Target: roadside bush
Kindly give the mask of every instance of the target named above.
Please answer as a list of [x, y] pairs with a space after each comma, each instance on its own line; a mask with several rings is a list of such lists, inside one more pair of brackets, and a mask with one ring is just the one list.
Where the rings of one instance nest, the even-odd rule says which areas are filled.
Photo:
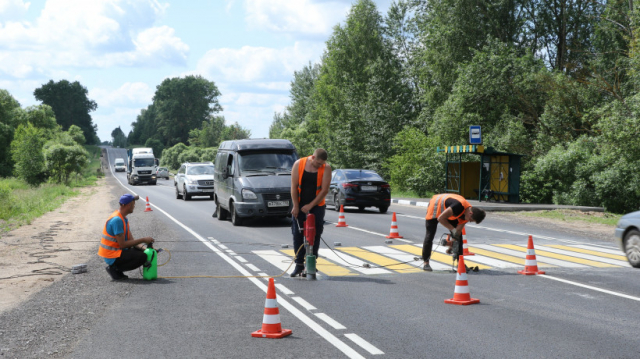
[[217, 148], [213, 147], [211, 147], [203, 149], [200, 159], [201, 162], [205, 162], [209, 161], [214, 162], [217, 154]]
[[44, 154], [46, 167], [52, 177], [59, 183], [64, 183], [68, 182], [69, 175], [73, 172], [80, 173], [82, 169], [88, 162], [89, 153], [84, 148], [78, 145], [68, 146], [63, 144], [52, 142], [50, 142], [45, 145]]
[[149, 147], [153, 149], [153, 152], [156, 158], [161, 158], [163, 150], [164, 150], [164, 145], [160, 140], [153, 138], [149, 138], [145, 143], [145, 147]]
[[162, 154], [161, 161], [160, 160], [161, 165], [165, 166], [171, 169], [178, 169], [181, 164], [179, 157], [181, 153], [188, 149], [186, 145], [182, 143], [177, 144], [164, 150]]
[[34, 186], [45, 181], [44, 169], [44, 157], [42, 153], [43, 144], [43, 130], [35, 127], [30, 122], [26, 125], [20, 125], [16, 130], [13, 141], [11, 143], [11, 151], [13, 160], [15, 163], [15, 174], [30, 185]]
[[185, 162], [200, 162], [203, 152], [204, 148], [192, 147], [188, 147], [187, 150], [183, 151], [178, 157], [179, 163], [180, 163], [179, 168], [181, 164]]

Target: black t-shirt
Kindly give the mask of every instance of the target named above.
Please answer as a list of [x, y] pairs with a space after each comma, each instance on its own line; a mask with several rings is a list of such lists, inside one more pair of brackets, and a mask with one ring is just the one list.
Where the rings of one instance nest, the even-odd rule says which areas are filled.
[[463, 213], [464, 211], [464, 207], [461, 202], [452, 198], [449, 198], [445, 200], [445, 207], [448, 208], [452, 208], [453, 212], [453, 216], [456, 217]]
[[312, 202], [316, 198], [317, 180], [318, 175], [316, 171], [316, 173], [307, 172], [306, 169], [303, 173], [301, 184], [300, 200], [299, 205], [301, 207]]

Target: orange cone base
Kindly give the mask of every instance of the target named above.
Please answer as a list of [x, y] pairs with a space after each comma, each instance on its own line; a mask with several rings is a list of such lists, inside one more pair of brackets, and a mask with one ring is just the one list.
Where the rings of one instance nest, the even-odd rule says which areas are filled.
[[471, 298], [468, 300], [456, 300], [453, 298], [449, 299], [444, 300], [444, 303], [449, 304], [462, 305], [466, 305], [477, 304], [481, 301], [480, 300], [475, 298]]
[[345, 223], [339, 223], [335, 226], [338, 227], [347, 227], [349, 226]]
[[535, 271], [519, 270], [518, 273], [521, 274], [526, 275], [530, 275], [545, 274], [545, 271]]
[[149, 212], [153, 210], [149, 207], [147, 207], [144, 212]]
[[474, 253], [469, 252], [467, 253], [463, 253], [463, 256], [473, 256], [476, 254]]
[[392, 233], [387, 236], [385, 237], [388, 238], [403, 238], [403, 236], [398, 235], [400, 234], [394, 233]]
[[250, 334], [253, 336], [251, 337], [264, 338], [273, 338], [277, 339], [285, 337], [292, 334], [292, 330], [288, 329], [284, 329], [283, 328], [281, 332], [270, 333], [262, 332], [262, 328]]

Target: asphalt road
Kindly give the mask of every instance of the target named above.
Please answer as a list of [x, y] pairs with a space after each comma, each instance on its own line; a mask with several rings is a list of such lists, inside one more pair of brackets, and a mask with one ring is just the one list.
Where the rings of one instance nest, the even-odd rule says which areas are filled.
[[[399, 358], [465, 357], [474, 358], [583, 358], [587, 357], [636, 358], [640, 347], [640, 277], [637, 269], [628, 267], [613, 243], [560, 232], [531, 223], [522, 224], [501, 220], [499, 213], [490, 213], [481, 225], [468, 225], [467, 235], [471, 252], [477, 255], [465, 257], [468, 265], [479, 266], [481, 270], [467, 274], [471, 297], [481, 299], [479, 304], [464, 306], [445, 304], [443, 300], [453, 298], [456, 276], [451, 270], [450, 258], [440, 252], [432, 258], [433, 273], [420, 271], [421, 261], [412, 260], [421, 253], [425, 208], [392, 204], [388, 212], [345, 210], [347, 228], [337, 228], [338, 214], [328, 205], [317, 281], [279, 276], [289, 266], [292, 249], [290, 219], [257, 219], [239, 227], [212, 217], [214, 205], [208, 197], [196, 197], [189, 201], [176, 199], [172, 180], [159, 180], [156, 186], [127, 186], [124, 173], [114, 173], [109, 181], [150, 201], [151, 212], [144, 212], [146, 202], [140, 201], [130, 219], [134, 236], [146, 236], [138, 230], [150, 224], [159, 229], [156, 246], [168, 249], [172, 258], [158, 270], [161, 277], [209, 275], [233, 278], [161, 278], [151, 282], [143, 281], [138, 272], [131, 272], [125, 299], [104, 302], [104, 313], [75, 345], [71, 358], [151, 357], [290, 358], [390, 357]], [[253, 339], [250, 334], [261, 328], [268, 280], [249, 276], [275, 276], [282, 327], [293, 330], [292, 336], [282, 339]], [[525, 276], [517, 273], [523, 266], [528, 236], [533, 235], [538, 264], [547, 275]], [[397, 214], [399, 232], [404, 238], [386, 243], [393, 212]], [[124, 156], [124, 150], [109, 149], [109, 160]], [[168, 252], [159, 254], [159, 263], [169, 260]]]

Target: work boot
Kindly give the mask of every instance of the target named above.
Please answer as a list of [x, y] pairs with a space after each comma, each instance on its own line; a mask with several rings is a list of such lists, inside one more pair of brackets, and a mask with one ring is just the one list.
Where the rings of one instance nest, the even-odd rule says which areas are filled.
[[425, 271], [432, 272], [432, 269], [430, 265], [429, 266], [429, 262], [425, 262], [423, 266], [423, 271]]
[[111, 265], [106, 267], [106, 270], [112, 278], [114, 280], [119, 280], [129, 278], [122, 272], [118, 271], [115, 267], [116, 266]]
[[304, 266], [302, 265], [296, 265], [295, 269], [294, 270], [291, 274], [291, 275], [289, 276], [294, 277], [301, 275], [304, 270]]

